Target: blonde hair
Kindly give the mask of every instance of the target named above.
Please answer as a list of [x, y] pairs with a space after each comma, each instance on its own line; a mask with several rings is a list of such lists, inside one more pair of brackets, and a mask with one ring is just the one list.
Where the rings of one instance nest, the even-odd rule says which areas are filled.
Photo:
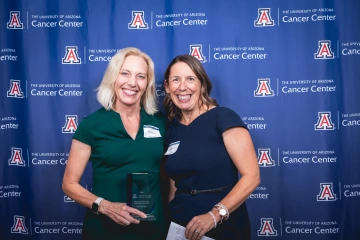
[[143, 58], [147, 64], [148, 68], [147, 77], [148, 80], [147, 87], [144, 94], [142, 96], [140, 102], [141, 104], [149, 115], [153, 115], [158, 111], [157, 106], [157, 97], [155, 93], [156, 92], [155, 83], [154, 64], [151, 58], [147, 54], [136, 48], [131, 47], [122, 49], [115, 54], [110, 61], [103, 77], [102, 81], [97, 89], [97, 100], [105, 109], [110, 110], [113, 106], [114, 102], [116, 98], [115, 91], [115, 83], [118, 76], [121, 68], [127, 56], [138, 56]]

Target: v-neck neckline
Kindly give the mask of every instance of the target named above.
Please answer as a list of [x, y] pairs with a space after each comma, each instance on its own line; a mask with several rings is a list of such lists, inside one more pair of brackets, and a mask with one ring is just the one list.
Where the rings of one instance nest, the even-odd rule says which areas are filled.
[[212, 108], [196, 117], [194, 120], [187, 125], [184, 124], [179, 121], [177, 121], [179, 125], [180, 124], [181, 126], [188, 127], [189, 127], [196, 121], [204, 115], [212, 111], [212, 110], [217, 108], [219, 106], [214, 106], [216, 107]]
[[128, 137], [134, 141], [135, 141], [138, 139], [140, 132], [141, 134], [141, 129], [144, 124], [146, 114], [144, 114], [145, 112], [143, 108], [144, 107], [141, 107], [140, 112], [140, 121], [138, 130], [136, 135], [135, 136], [133, 139], [126, 129], [122, 120], [121, 117], [120, 113], [119, 113], [112, 109], [110, 111], [113, 113], [114, 117], [115, 118], [111, 118], [112, 121], [116, 129], [119, 129], [125, 133]]

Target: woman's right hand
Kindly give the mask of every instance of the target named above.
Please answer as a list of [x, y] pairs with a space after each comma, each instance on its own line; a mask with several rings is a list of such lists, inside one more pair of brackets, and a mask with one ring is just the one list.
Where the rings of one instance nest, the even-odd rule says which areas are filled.
[[124, 203], [111, 202], [106, 200], [102, 200], [100, 204], [99, 212], [105, 215], [106, 215], [118, 224], [126, 226], [132, 224], [138, 224], [141, 222], [138, 220], [133, 218], [130, 214], [134, 214], [146, 219], [146, 215], [142, 212], [134, 208], [128, 206]]

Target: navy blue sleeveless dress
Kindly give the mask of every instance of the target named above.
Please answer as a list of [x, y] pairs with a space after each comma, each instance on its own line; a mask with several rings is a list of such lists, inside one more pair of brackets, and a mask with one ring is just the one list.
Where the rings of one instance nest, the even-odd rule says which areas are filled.
[[[194, 216], [204, 214], [209, 211], [229, 193], [232, 187], [230, 187], [220, 192], [212, 193], [204, 193], [193, 195], [188, 192], [192, 190], [202, 190], [219, 188], [227, 186], [233, 186], [238, 182], [238, 171], [226, 150], [222, 136], [223, 132], [232, 127], [246, 127], [240, 117], [233, 111], [227, 108], [221, 107], [216, 107], [199, 116], [187, 126], [182, 124], [177, 121], [172, 122], [167, 132], [166, 144], [174, 146], [172, 143], [180, 142], [175, 152], [169, 155], [166, 161], [166, 172], [171, 179], [175, 181], [175, 186], [177, 190], [174, 198], [169, 204], [170, 217], [172, 221], [184, 226], [188, 224]], [[251, 235], [249, 218], [245, 202], [240, 207], [230, 214], [230, 218], [204, 235], [220, 240], [225, 240], [250, 239]]]

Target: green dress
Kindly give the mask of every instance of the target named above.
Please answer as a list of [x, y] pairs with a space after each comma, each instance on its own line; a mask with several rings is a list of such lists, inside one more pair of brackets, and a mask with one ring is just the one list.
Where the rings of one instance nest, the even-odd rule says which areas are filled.
[[[165, 121], [163, 116], [159, 113], [152, 116], [148, 114], [141, 107], [140, 116], [140, 126], [137, 134], [135, 140], [130, 137], [124, 127], [119, 114], [112, 110], [108, 110], [101, 108], [92, 114], [84, 118], [79, 125], [73, 137], [73, 138], [91, 146], [91, 155], [89, 161], [92, 162], [93, 172], [93, 187], [92, 192], [97, 196], [112, 202], [117, 202], [126, 203], [127, 180], [127, 174], [135, 172], [150, 172], [158, 174], [158, 183], [153, 187], [157, 197], [156, 202], [156, 221], [141, 221], [140, 224], [131, 224], [127, 226], [123, 226], [116, 223], [106, 216], [101, 214], [97, 215], [93, 213], [90, 209], [87, 210], [83, 227], [83, 239], [119, 239], [124, 240], [129, 239], [134, 240], [139, 239], [152, 239], [156, 240], [163, 239], [166, 234], [160, 191], [160, 161], [163, 154], [163, 141], [165, 134]], [[144, 136], [144, 124], [147, 128], [151, 126], [158, 128], [161, 136]]]

